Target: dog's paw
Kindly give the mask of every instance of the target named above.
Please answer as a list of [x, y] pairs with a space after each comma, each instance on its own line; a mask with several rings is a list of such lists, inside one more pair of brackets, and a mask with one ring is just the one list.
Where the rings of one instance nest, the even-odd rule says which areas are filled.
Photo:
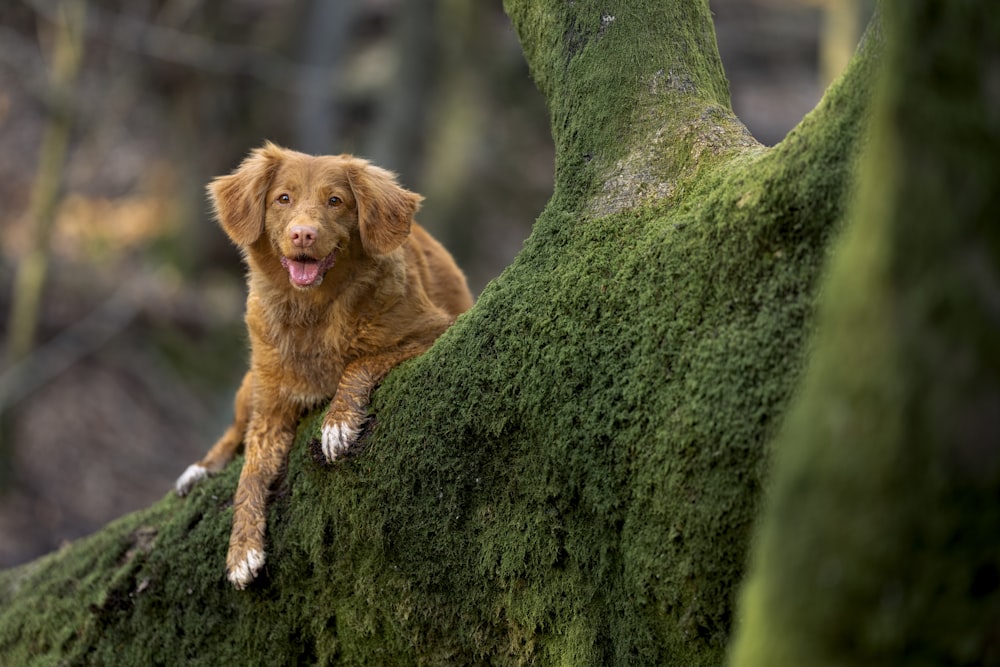
[[191, 464], [185, 471], [175, 482], [175, 490], [179, 496], [186, 496], [197, 483], [207, 477], [208, 473], [206, 468], [198, 464]]
[[229, 567], [227, 577], [236, 589], [241, 590], [245, 589], [256, 577], [265, 562], [265, 552], [251, 548], [241, 557], [231, 558], [232, 563]]
[[339, 457], [345, 454], [356, 441], [360, 429], [343, 422], [336, 422], [332, 423], [324, 423], [322, 428], [321, 445], [322, 451], [327, 461], [332, 463]]

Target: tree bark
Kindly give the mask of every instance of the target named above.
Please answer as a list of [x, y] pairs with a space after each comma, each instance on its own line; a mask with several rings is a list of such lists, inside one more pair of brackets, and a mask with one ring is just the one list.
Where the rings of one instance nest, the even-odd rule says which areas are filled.
[[817, 108], [778, 147], [766, 149], [753, 140], [731, 111], [707, 4], [704, 0], [577, 2], [510, 0], [507, 5], [535, 79], [548, 101], [557, 153], [554, 194], [519, 256], [429, 352], [393, 371], [373, 397], [374, 428], [363, 454], [329, 469], [316, 465], [309, 447], [323, 413], [304, 419], [285, 475], [269, 508], [269, 563], [262, 579], [247, 591], [232, 591], [222, 575], [238, 462], [183, 500], [172, 496], [40, 561], [0, 574], [0, 652], [15, 661], [56, 660], [94, 664], [217, 664], [262, 663], [431, 664], [518, 663], [719, 665], [724, 659], [768, 463], [769, 448], [805, 362], [819, 275], [841, 224], [865, 130], [882, 40], [877, 17], [853, 63]]
[[777, 443], [775, 479], [754, 555], [755, 564], [742, 598], [742, 625], [731, 663], [737, 667], [799, 665], [1000, 665], [1000, 193], [1000, 10], [990, 2], [903, 0], [887, 5], [890, 46], [869, 148], [861, 168], [860, 191], [847, 232], [836, 248], [824, 296], [811, 368]]

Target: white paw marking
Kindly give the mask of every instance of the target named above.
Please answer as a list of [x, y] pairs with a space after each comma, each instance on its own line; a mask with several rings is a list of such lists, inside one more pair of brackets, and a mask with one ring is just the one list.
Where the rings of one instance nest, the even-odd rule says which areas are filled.
[[206, 468], [198, 464], [191, 464], [185, 471], [175, 482], [175, 488], [178, 495], [183, 496], [187, 495], [194, 486], [196, 484], [207, 476], [208, 472]]
[[344, 423], [322, 426], [322, 451], [329, 462], [332, 462], [341, 455], [345, 453], [349, 447], [353, 444], [359, 432], [359, 429], [353, 428]]
[[243, 559], [228, 574], [228, 578], [235, 588], [242, 590], [251, 582], [255, 579], [257, 574], [265, 561], [265, 556], [264, 552], [254, 549], [250, 549], [245, 555]]

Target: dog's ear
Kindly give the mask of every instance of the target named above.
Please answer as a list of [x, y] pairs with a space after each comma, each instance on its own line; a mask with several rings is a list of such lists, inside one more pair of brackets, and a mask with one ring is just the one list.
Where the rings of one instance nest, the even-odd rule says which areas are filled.
[[356, 160], [348, 169], [348, 179], [357, 203], [359, 231], [365, 251], [372, 256], [387, 254], [401, 245], [410, 233], [410, 228], [423, 197], [401, 187], [396, 181], [393, 173], [361, 160]]
[[232, 173], [214, 179], [207, 187], [218, 223], [237, 246], [245, 247], [254, 243], [263, 232], [267, 192], [274, 175], [284, 157], [286, 150], [268, 141], [263, 147], [254, 149]]

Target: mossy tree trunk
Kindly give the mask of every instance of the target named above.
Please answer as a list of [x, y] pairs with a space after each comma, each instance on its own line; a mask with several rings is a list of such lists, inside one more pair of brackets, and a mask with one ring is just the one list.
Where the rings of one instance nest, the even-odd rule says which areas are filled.
[[846, 234], [836, 248], [824, 294], [810, 368], [776, 445], [775, 479], [741, 608], [743, 621], [731, 664], [738, 667], [857, 665], [1000, 665], [1000, 10], [994, 2], [901, 0], [887, 6], [887, 67], [873, 121], [873, 138], [860, 170], [861, 187]]
[[819, 105], [780, 145], [768, 150], [755, 142], [732, 113], [705, 0], [507, 1], [534, 77], [549, 103], [557, 152], [555, 192], [517, 259], [428, 353], [394, 370], [373, 398], [374, 427], [363, 454], [329, 469], [316, 464], [309, 449], [322, 413], [307, 417], [269, 512], [269, 563], [262, 579], [245, 592], [232, 591], [222, 575], [238, 463], [182, 500], [172, 496], [50, 556], [0, 575], [0, 654], [12, 660], [98, 664], [431, 664], [510, 663], [719, 665], [724, 661], [753, 528], [768, 470], [769, 447], [805, 363], [819, 276], [846, 209], [883, 42], [877, 16], [852, 64]]

